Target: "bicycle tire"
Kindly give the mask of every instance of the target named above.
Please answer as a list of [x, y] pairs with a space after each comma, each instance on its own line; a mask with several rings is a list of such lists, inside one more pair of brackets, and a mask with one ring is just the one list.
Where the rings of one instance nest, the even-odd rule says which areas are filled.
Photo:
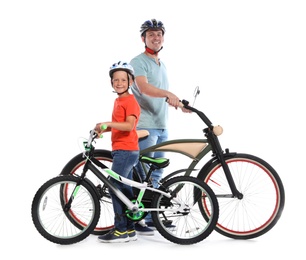
[[[77, 192], [73, 194], [73, 200], [70, 208], [66, 212], [64, 209], [63, 201], [68, 201], [73, 190], [79, 180], [79, 177], [69, 175], [67, 176], [60, 175], [49, 180], [40, 187], [36, 193], [33, 199], [31, 208], [32, 220], [38, 232], [46, 239], [54, 243], [64, 245], [73, 244], [81, 241], [90, 235], [96, 226], [100, 216], [100, 203], [95, 191], [90, 184], [85, 181], [82, 182]], [[74, 219], [82, 220], [80, 222], [75, 222]]]
[[[163, 237], [172, 242], [177, 244], [186, 245], [198, 243], [208, 237], [214, 229], [218, 219], [219, 210], [217, 198], [210, 187], [202, 181], [194, 177], [188, 176], [178, 176], [170, 179], [163, 183], [162, 184], [159, 189], [167, 192], [171, 191], [173, 197], [178, 198], [183, 201], [184, 205], [188, 205], [182, 210], [181, 208], [173, 198], [169, 199], [163, 195], [158, 193], [154, 194], [152, 202], [152, 208], [164, 209], [161, 211], [151, 211], [152, 219], [155, 226], [158, 231]], [[210, 213], [209, 218], [204, 218], [200, 209], [203, 204], [202, 200], [205, 200], [205, 203]], [[166, 227], [164, 223], [165, 220], [171, 220], [173, 227]], [[173, 210], [171, 211], [164, 211], [165, 208]]]
[[[285, 193], [282, 181], [274, 168], [265, 161], [253, 155], [237, 153], [235, 154], [226, 155], [225, 160], [230, 169], [237, 188], [243, 195], [242, 199], [228, 197], [232, 194], [222, 167], [218, 161], [211, 162], [211, 165], [205, 165], [200, 171], [197, 178], [202, 180], [210, 186], [216, 195], [219, 203], [220, 212], [218, 222], [216, 225], [216, 231], [227, 237], [235, 239], [252, 239], [260, 236], [266, 233], [273, 228], [281, 217], [285, 203]], [[202, 211], [206, 212], [205, 205]]]
[[[112, 201], [109, 193], [108, 188], [104, 187], [104, 185], [96, 176], [87, 174], [87, 176], [91, 181], [97, 189], [99, 194], [101, 213], [99, 220], [96, 227], [92, 232], [92, 234], [97, 235], [101, 235], [105, 234], [114, 228], [114, 215]], [[80, 175], [83, 169], [84, 165], [87, 159], [83, 157], [83, 152], [74, 157], [65, 165], [60, 174], [63, 175]], [[99, 149], [94, 150], [94, 157], [100, 161], [108, 167], [111, 168], [112, 162], [112, 158], [111, 151], [107, 150]], [[81, 220], [75, 219], [76, 222], [79, 222]]]

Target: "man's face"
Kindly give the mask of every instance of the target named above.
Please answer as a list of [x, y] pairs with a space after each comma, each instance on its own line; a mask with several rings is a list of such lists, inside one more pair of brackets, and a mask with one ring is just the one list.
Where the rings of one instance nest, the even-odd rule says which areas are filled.
[[164, 42], [164, 38], [163, 31], [161, 30], [147, 30], [146, 33], [145, 37], [142, 37], [143, 42], [145, 43], [147, 47], [155, 51], [158, 51], [162, 46]]

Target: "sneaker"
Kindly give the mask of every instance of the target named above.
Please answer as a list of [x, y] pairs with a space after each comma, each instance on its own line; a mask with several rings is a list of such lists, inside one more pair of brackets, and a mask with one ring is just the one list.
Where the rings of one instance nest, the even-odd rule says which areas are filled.
[[129, 242], [129, 239], [130, 241], [127, 231], [121, 232], [118, 231], [118, 230], [114, 230], [104, 235], [98, 237], [98, 239], [100, 242], [107, 243], [114, 243]]
[[135, 224], [135, 229], [139, 235], [143, 235], [152, 236], [154, 235], [154, 230], [153, 230], [146, 225], [143, 220], [141, 221], [140, 221], [136, 223]]
[[132, 230], [128, 230], [127, 233], [130, 241], [136, 241], [137, 239], [137, 235], [135, 229], [130, 229]]
[[[166, 228], [175, 228], [176, 226], [172, 224], [172, 221], [167, 220], [163, 220], [163, 223]], [[154, 223], [152, 222], [146, 222], [146, 225], [151, 228], [155, 228], [154, 225]]]

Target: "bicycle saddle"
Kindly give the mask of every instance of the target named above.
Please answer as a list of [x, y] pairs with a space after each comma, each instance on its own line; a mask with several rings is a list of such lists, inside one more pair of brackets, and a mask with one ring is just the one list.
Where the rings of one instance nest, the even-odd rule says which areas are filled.
[[156, 168], [163, 168], [168, 166], [170, 162], [169, 159], [165, 158], [156, 158], [144, 156], [142, 156], [139, 160], [142, 162], [153, 165]]

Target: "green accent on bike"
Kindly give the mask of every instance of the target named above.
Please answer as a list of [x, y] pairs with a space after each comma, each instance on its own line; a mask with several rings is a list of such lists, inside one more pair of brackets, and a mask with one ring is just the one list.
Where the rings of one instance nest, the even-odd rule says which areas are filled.
[[[126, 212], [126, 216], [130, 219], [134, 221], [138, 221], [142, 219], [143, 219], [143, 218], [145, 214], [145, 212], [143, 211], [138, 211], [137, 213], [133, 213], [129, 210], [124, 211]], [[138, 208], [141, 209], [141, 208], [145, 208], [143, 203], [139, 203], [139, 204]], [[132, 201], [135, 205], [136, 200], [131, 200], [131, 203]]]
[[110, 169], [105, 169], [106, 172], [110, 175], [117, 180], [120, 180], [121, 179], [119, 174], [118, 174]]
[[76, 193], [77, 194], [80, 187], [81, 186], [76, 186], [76, 187], [73, 193], [73, 197], [76, 197]]
[[88, 142], [86, 140], [85, 142], [84, 140], [83, 145], [86, 151], [90, 151], [92, 147], [93, 146], [87, 147]]
[[138, 202], [142, 201], [142, 199], [145, 193], [145, 191], [141, 191], [140, 189], [138, 196], [137, 197], [137, 201], [140, 201]]
[[[107, 129], [107, 125], [103, 124], [102, 126], [101, 124], [101, 129], [104, 130], [106, 130]], [[103, 138], [103, 134], [102, 134], [98, 137]]]
[[165, 158], [154, 158], [143, 156], [142, 157], [142, 158], [152, 162], [159, 163], [163, 163], [168, 160]]

